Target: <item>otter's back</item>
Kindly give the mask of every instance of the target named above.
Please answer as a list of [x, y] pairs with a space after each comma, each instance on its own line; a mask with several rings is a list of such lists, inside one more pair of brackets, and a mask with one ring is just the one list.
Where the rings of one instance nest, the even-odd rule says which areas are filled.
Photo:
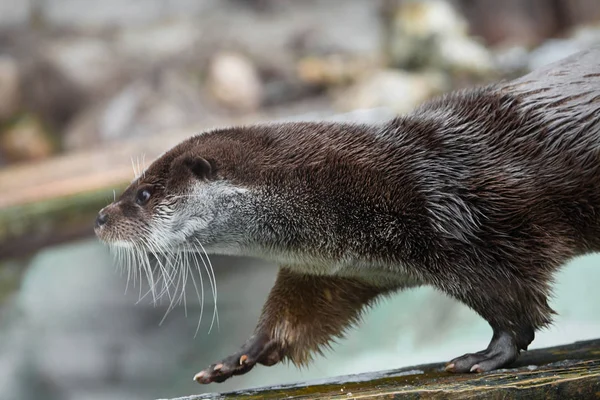
[[521, 100], [521, 108], [524, 113], [531, 112], [543, 120], [546, 127], [551, 135], [555, 136], [556, 144], [564, 150], [574, 151], [586, 148], [588, 152], [592, 143], [600, 147], [600, 45], [575, 54], [562, 60], [548, 65], [518, 79], [501, 86], [501, 90], [518, 96]]

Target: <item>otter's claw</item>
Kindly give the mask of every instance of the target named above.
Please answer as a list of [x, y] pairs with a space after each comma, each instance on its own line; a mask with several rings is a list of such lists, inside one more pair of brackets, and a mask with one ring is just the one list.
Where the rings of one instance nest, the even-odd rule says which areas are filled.
[[195, 375], [194, 380], [201, 384], [207, 384], [213, 382], [223, 382], [232, 376], [244, 374], [251, 370], [257, 363], [265, 365], [272, 365], [280, 361], [282, 357], [275, 341], [271, 340], [265, 335], [259, 335], [254, 336], [247, 341], [238, 352], [226, 358], [222, 361], [212, 365]]

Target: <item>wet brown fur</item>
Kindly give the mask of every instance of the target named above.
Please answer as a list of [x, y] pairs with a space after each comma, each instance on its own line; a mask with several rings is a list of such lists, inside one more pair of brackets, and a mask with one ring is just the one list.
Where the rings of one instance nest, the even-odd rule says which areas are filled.
[[[507, 364], [534, 339], [534, 332], [550, 323], [552, 312], [547, 301], [554, 271], [574, 256], [600, 251], [600, 61], [600, 49], [592, 49], [511, 82], [451, 94], [424, 104], [413, 113], [376, 126], [335, 123], [287, 123], [218, 129], [189, 139], [163, 155], [146, 171], [146, 178], [134, 183], [123, 196], [133, 196], [141, 184], [152, 185], [159, 200], [164, 191], [179, 191], [198, 175], [189, 170], [189, 161], [200, 158], [209, 161], [206, 181], [224, 180], [255, 193], [248, 215], [250, 246], [295, 254], [298, 261], [282, 268], [259, 321], [255, 335], [231, 360], [244, 359], [237, 365], [211, 366], [197, 378], [202, 382], [221, 381], [234, 374], [245, 373], [257, 362], [269, 365], [285, 357], [301, 365], [358, 320], [364, 307], [381, 295], [410, 285], [429, 284], [473, 308], [493, 326], [494, 338], [488, 349], [491, 359], [503, 350], [508, 355], [489, 368]], [[361, 274], [351, 270], [332, 273], [323, 265], [341, 263], [345, 260], [357, 260]], [[377, 273], [403, 275], [407, 281], [364, 279]], [[254, 360], [245, 367], [246, 354], [254, 354]]]
[[281, 344], [278, 348], [281, 354], [297, 365], [306, 365], [312, 358], [315, 353], [320, 354], [337, 338], [342, 338], [347, 328], [359, 321], [364, 307], [370, 304], [385, 291], [356, 279], [327, 276], [318, 276], [306, 274], [297, 274], [291, 268], [281, 267], [276, 282], [268, 297], [256, 329], [257, 333], [266, 332], [270, 338]]

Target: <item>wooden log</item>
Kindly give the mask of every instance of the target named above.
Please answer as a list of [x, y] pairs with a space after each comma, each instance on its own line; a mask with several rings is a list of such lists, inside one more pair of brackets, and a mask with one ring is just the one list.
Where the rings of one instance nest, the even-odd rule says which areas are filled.
[[199, 131], [184, 130], [154, 137], [125, 141], [97, 149], [70, 154], [39, 162], [13, 166], [0, 170], [0, 259], [22, 256], [42, 247], [93, 234], [93, 223], [98, 210], [112, 201], [114, 193], [119, 193], [134, 177], [132, 162], [137, 166], [138, 160], [141, 168], [143, 159], [147, 166], [152, 160], [179, 142]]
[[430, 364], [377, 373], [371, 373], [335, 378], [325, 383], [314, 384], [308, 383], [248, 390], [219, 394], [207, 394], [177, 398], [173, 400], [226, 399], [280, 399], [291, 398], [296, 399], [487, 399], [600, 399], [600, 339], [561, 346], [535, 350], [524, 353], [512, 368], [480, 374], [451, 374], [443, 371], [444, 363]]

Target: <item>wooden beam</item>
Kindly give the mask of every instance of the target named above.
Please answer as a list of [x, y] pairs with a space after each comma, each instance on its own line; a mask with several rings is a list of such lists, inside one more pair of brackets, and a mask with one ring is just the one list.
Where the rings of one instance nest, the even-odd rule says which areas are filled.
[[297, 400], [306, 399], [537, 399], [600, 399], [600, 339], [568, 345], [530, 351], [523, 354], [512, 369], [506, 369], [480, 374], [452, 374], [443, 371], [444, 364], [432, 364], [410, 367], [397, 370], [333, 378], [329, 382], [312, 385], [308, 382], [299, 384], [266, 388], [252, 389], [235, 392], [182, 397], [174, 400], [226, 399], [277, 399], [292, 398]]

